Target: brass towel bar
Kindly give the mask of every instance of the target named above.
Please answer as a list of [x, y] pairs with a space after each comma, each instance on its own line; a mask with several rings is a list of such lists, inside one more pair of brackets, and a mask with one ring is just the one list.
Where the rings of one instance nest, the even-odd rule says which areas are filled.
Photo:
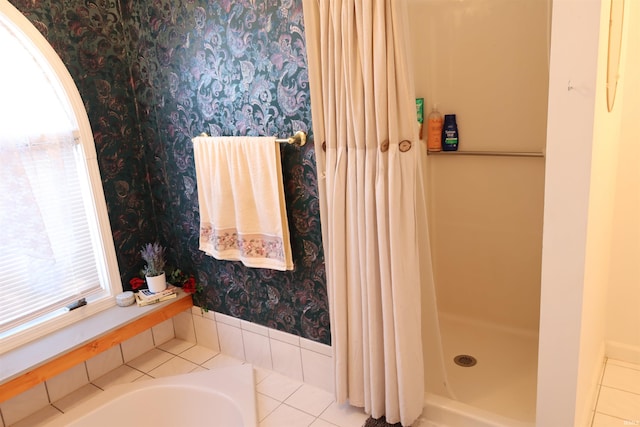
[[[276, 139], [275, 141], [278, 143], [284, 143], [296, 145], [300, 146], [304, 146], [306, 144], [307, 134], [303, 131], [298, 131], [292, 136], [288, 138], [284, 139]], [[199, 135], [205, 137], [210, 136], [204, 132]]]

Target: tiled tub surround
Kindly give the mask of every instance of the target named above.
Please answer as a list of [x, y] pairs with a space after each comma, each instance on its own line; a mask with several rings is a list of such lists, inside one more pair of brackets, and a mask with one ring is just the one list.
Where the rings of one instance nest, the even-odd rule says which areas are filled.
[[12, 398], [25, 391], [95, 356], [184, 311], [193, 307], [191, 296], [180, 291], [176, 299], [160, 304], [139, 307], [135, 305], [122, 308], [115, 306], [85, 318], [81, 321], [50, 333], [15, 349], [3, 349], [0, 359], [0, 403]]
[[201, 313], [198, 307], [193, 308], [151, 328], [118, 345], [19, 395], [0, 404], [0, 427], [39, 425], [84, 401], [112, 385], [247, 362], [255, 366], [261, 426], [282, 425], [280, 420], [287, 419], [287, 425], [344, 426], [360, 426], [366, 418], [362, 412], [351, 408], [335, 405], [331, 392], [333, 388], [332, 376], [331, 347], [214, 312]]

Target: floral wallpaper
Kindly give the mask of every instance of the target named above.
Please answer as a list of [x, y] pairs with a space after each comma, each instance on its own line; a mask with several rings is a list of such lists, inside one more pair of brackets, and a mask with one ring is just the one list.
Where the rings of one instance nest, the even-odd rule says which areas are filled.
[[143, 266], [138, 251], [144, 243], [158, 239], [169, 249], [169, 263], [195, 275], [206, 291], [207, 308], [327, 344], [331, 342], [313, 144], [302, 147], [282, 146], [283, 175], [295, 269], [287, 272], [248, 268], [240, 263], [214, 260], [198, 250], [199, 213], [191, 138], [203, 132], [213, 135], [273, 135], [284, 138], [299, 130], [312, 132], [301, 0], [137, 0], [98, 1], [11, 0], [52, 43], [71, 72], [85, 102], [94, 133], [123, 285]]
[[138, 252], [144, 242], [155, 240], [158, 233], [157, 226], [153, 218], [153, 208], [146, 164], [147, 160], [146, 147], [141, 141], [140, 128], [133, 88], [130, 82], [131, 56], [126, 42], [126, 31], [118, 5], [110, 1], [85, 2], [77, 1], [11, 0], [12, 4], [25, 15], [47, 39], [66, 65], [76, 84], [83, 99], [92, 127], [105, 195], [123, 284], [140, 269], [141, 264]]

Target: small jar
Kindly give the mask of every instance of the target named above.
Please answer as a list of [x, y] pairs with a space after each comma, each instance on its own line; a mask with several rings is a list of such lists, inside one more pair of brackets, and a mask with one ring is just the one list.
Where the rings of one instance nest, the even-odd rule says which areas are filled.
[[130, 291], [127, 291], [116, 295], [116, 303], [118, 306], [125, 307], [131, 305], [135, 302], [135, 298], [134, 293]]

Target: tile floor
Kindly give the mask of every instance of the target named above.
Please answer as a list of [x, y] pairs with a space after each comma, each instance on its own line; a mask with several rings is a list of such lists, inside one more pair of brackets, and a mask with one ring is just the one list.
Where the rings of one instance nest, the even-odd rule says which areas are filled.
[[[173, 339], [108, 372], [75, 391], [65, 394], [64, 384], [49, 384], [47, 393], [60, 397], [51, 404], [10, 427], [40, 426], [110, 387], [119, 384], [168, 376], [244, 363], [239, 359], [184, 340]], [[361, 427], [367, 417], [362, 411], [352, 407], [335, 404], [332, 395], [324, 390], [266, 369], [255, 367], [255, 374], [259, 427], [296, 427], [300, 426], [323, 427]], [[608, 358], [602, 377], [591, 427], [609, 427], [640, 426], [640, 365]], [[436, 425], [421, 419], [418, 424], [423, 427]]]
[[640, 364], [633, 364], [612, 359], [608, 359], [605, 364], [604, 373], [600, 385], [593, 421], [592, 427], [609, 427], [640, 426]]
[[[196, 344], [178, 339], [172, 339], [117, 368], [103, 375], [77, 390], [61, 397], [50, 405], [11, 426], [13, 427], [40, 426], [110, 387], [119, 384], [181, 374], [206, 369], [213, 369], [236, 364], [243, 364], [243, 361]], [[327, 427], [361, 427], [367, 418], [364, 412], [352, 407], [337, 405], [332, 395], [324, 390], [284, 376], [274, 371], [256, 367], [255, 372], [259, 426], [264, 427], [298, 426]]]

